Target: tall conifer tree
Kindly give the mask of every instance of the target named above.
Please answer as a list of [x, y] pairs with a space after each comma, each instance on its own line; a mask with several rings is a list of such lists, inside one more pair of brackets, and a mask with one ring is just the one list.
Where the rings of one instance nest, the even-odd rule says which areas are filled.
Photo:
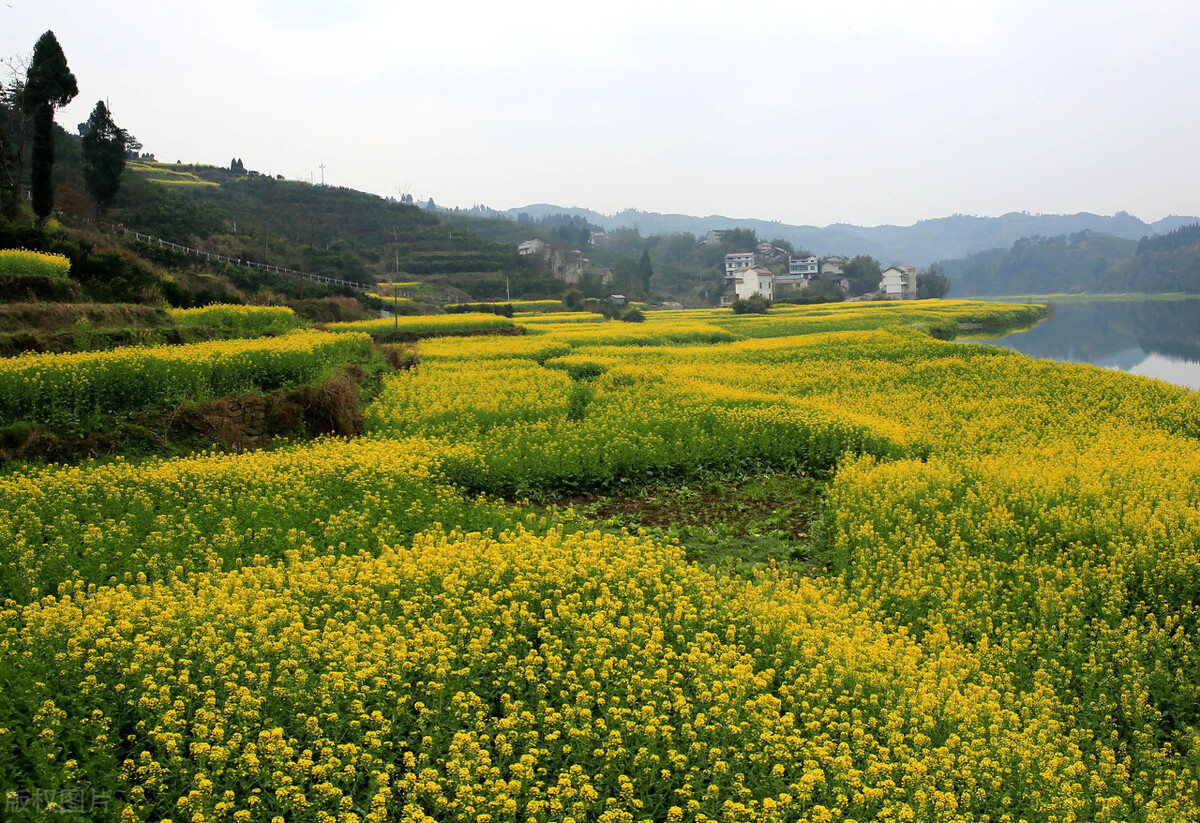
[[124, 130], [117, 127], [103, 101], [98, 101], [88, 120], [86, 133], [82, 140], [82, 149], [84, 165], [83, 171], [86, 187], [96, 203], [97, 218], [111, 205], [120, 187], [121, 177], [125, 167], [125, 155], [130, 138]]
[[47, 31], [37, 40], [27, 73], [23, 105], [26, 114], [33, 116], [34, 124], [32, 145], [31, 184], [34, 213], [43, 221], [49, 216], [53, 206], [54, 122], [55, 110], [65, 105], [79, 93], [76, 80], [69, 68], [61, 47], [52, 31]]

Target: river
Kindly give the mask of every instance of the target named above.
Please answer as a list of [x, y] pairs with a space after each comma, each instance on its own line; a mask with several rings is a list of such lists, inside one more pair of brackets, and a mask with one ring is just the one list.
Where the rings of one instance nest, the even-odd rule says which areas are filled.
[[1033, 327], [992, 338], [957, 338], [962, 341], [1002, 346], [1031, 356], [1064, 362], [1089, 363], [1162, 380], [1193, 389], [1200, 389], [1200, 297], [1188, 299], [1081, 300], [1046, 298], [1051, 310], [1050, 316]]

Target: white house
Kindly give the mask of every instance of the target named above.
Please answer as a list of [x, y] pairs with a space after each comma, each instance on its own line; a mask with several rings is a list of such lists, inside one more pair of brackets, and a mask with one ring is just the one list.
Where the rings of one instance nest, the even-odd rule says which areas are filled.
[[788, 275], [801, 275], [810, 279], [816, 277], [819, 272], [819, 262], [817, 256], [810, 256], [805, 258], [789, 257], [788, 270]]
[[549, 245], [539, 239], [535, 238], [521, 243], [518, 247], [518, 254], [523, 256], [528, 255], [544, 255]]
[[917, 273], [914, 266], [900, 264], [890, 267], [882, 272], [882, 279], [878, 290], [889, 299], [916, 299], [917, 293]]
[[753, 252], [745, 253], [729, 253], [724, 256], [726, 280], [736, 277], [740, 269], [752, 267], [755, 265], [755, 256]]
[[734, 283], [736, 298], [746, 299], [757, 294], [769, 300], [774, 300], [774, 276], [768, 269], [761, 267], [749, 267], [738, 270]]

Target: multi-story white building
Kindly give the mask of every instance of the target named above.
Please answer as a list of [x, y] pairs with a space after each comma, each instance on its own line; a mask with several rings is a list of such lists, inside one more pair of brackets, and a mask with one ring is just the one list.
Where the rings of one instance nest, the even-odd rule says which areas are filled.
[[819, 260], [815, 255], [803, 258], [790, 257], [788, 265], [788, 275], [801, 275], [810, 278], [816, 277], [819, 273]]
[[729, 253], [724, 256], [725, 266], [725, 273], [727, 281], [735, 277], [740, 269], [753, 267], [755, 264], [755, 256], [753, 252], [745, 253]]
[[917, 293], [917, 272], [914, 266], [901, 264], [890, 267], [882, 272], [882, 278], [879, 289], [881, 293], [890, 299], [916, 299]]

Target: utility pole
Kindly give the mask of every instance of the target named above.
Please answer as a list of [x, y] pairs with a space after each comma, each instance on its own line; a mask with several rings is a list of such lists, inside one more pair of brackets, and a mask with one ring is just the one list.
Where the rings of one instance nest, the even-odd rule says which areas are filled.
[[325, 185], [324, 176], [324, 172], [325, 166], [323, 163], [319, 165], [321, 172], [321, 186], [324, 187]]
[[394, 331], [398, 333], [398, 294], [396, 288], [394, 277], [389, 280], [390, 282], [393, 293], [393, 304], [394, 326]]

